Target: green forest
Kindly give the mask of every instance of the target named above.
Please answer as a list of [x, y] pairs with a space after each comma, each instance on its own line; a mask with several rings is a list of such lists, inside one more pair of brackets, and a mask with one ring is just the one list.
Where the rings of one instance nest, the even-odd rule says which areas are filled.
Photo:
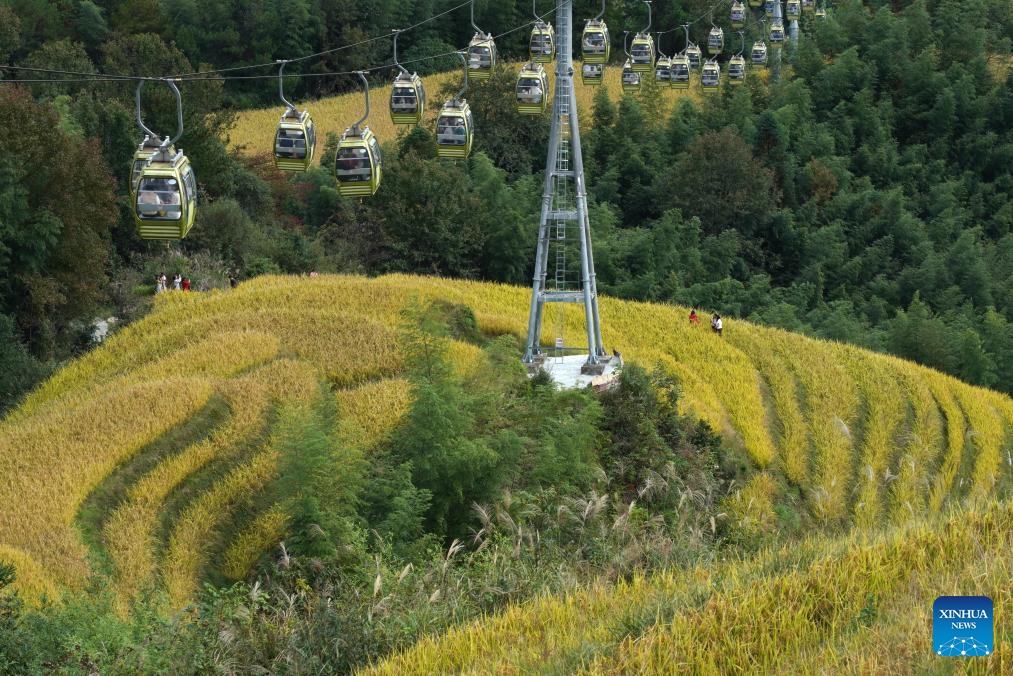
[[[472, 31], [467, 5], [445, 0], [307, 0], [197, 3], [186, 0], [69, 1], [5, 0], [0, 9], [0, 271], [0, 401], [5, 409], [63, 362], [91, 346], [92, 320], [112, 315], [127, 323], [146, 311], [157, 273], [182, 271], [212, 287], [266, 273], [403, 271], [530, 284], [548, 121], [511, 113], [515, 73], [505, 68], [468, 91], [477, 127], [475, 152], [466, 163], [437, 160], [432, 133], [421, 127], [384, 140], [385, 182], [377, 196], [362, 201], [340, 197], [328, 165], [336, 140], [330, 138], [321, 166], [291, 178], [227, 148], [235, 111], [276, 101], [276, 79], [221, 79], [214, 72], [327, 50], [338, 50], [291, 66], [294, 98], [316, 97], [355, 89], [353, 76], [325, 74], [391, 63], [389, 32], [447, 13], [402, 35], [399, 50], [422, 73], [454, 67], [444, 54], [467, 43]], [[697, 105], [687, 100], [669, 111], [651, 87], [616, 103], [599, 94], [583, 137], [599, 290], [623, 298], [674, 302], [901, 355], [975, 383], [1013, 393], [1013, 83], [1008, 76], [1013, 29], [1013, 7], [1005, 0], [931, 0], [880, 2], [836, 2], [826, 21], [806, 21], [797, 47], [786, 46], [779, 79], [754, 77]], [[196, 227], [176, 248], [137, 237], [127, 196], [130, 159], [137, 140], [131, 82], [101, 76], [199, 73], [209, 77], [182, 82], [186, 131], [180, 140], [196, 170], [200, 199]], [[502, 56], [519, 61], [525, 52], [531, 8], [521, 1], [476, 1], [474, 22], [496, 35]], [[700, 0], [654, 3], [653, 21], [663, 52], [682, 48], [681, 22], [691, 21], [694, 40], [704, 42], [711, 12], [731, 36], [728, 16]], [[640, 30], [646, 17], [643, 2], [607, 2], [614, 54], [622, 54], [622, 30]], [[172, 128], [175, 107], [168, 93], [152, 91], [145, 106], [155, 128]], [[598, 14], [600, 4], [576, 1], [575, 22]], [[222, 72], [238, 75], [271, 75], [273, 68]]]

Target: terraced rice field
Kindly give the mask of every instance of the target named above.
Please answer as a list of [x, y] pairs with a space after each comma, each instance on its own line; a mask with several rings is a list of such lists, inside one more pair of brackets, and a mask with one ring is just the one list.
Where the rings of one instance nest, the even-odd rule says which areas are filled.
[[[16, 563], [20, 591], [32, 598], [85, 587], [96, 575], [105, 576], [123, 610], [139, 595], [161, 590], [172, 607], [183, 606], [212, 569], [224, 578], [242, 578], [263, 550], [276, 546], [288, 523], [282, 506], [257, 499], [278, 471], [278, 412], [298, 410], [327, 392], [337, 406], [337, 433], [347, 451], [366, 457], [398, 423], [412, 402], [399, 348], [401, 312], [409, 304], [438, 299], [471, 307], [483, 333], [525, 335], [530, 292], [527, 288], [401, 275], [374, 279], [327, 275], [313, 278], [261, 277], [224, 292], [160, 294], [154, 312], [51, 377], [0, 425], [0, 558]], [[776, 522], [775, 507], [784, 490], [797, 491], [810, 515], [831, 533], [864, 532], [873, 542], [861, 550], [825, 539], [813, 544], [791, 582], [819, 586], [824, 573], [841, 582], [842, 610], [861, 602], [858, 588], [846, 586], [848, 566], [879, 576], [884, 602], [897, 598], [897, 581], [878, 572], [882, 566], [924, 566], [927, 575], [948, 579], [936, 562], [952, 556], [955, 539], [917, 524], [958, 507], [985, 529], [1010, 515], [1008, 506], [993, 502], [1013, 484], [1013, 404], [1008, 398], [897, 359], [731, 320], [721, 338], [687, 321], [685, 308], [601, 299], [604, 345], [645, 366], [660, 365], [681, 377], [684, 408], [703, 418], [750, 458], [757, 471], [728, 501], [732, 517], [762, 530]], [[739, 593], [779, 623], [778, 601], [790, 588], [750, 584], [752, 571], [775, 565], [774, 556], [700, 575], [722, 578], [721, 594], [702, 606], [693, 574], [637, 583], [645, 590], [671, 585], [704, 615], [731, 613]], [[679, 623], [652, 628], [649, 641], [588, 659], [593, 671], [655, 664], [651, 645], [668, 646], [690, 629]], [[474, 346], [457, 342], [451, 350], [459, 370], [481, 369], [483, 356]], [[759, 659], [758, 666], [811, 665], [825, 649], [814, 644], [813, 652]], [[562, 326], [568, 344], [584, 334], [580, 316], [568, 312]], [[900, 544], [874, 538], [892, 523], [909, 529]], [[811, 627], [813, 641], [840, 637], [823, 624]], [[558, 321], [547, 316], [542, 343], [552, 345]], [[986, 553], [1004, 545], [1008, 530], [982, 542]], [[723, 645], [724, 638], [705, 633], [701, 645]], [[552, 600], [561, 609], [592, 601]], [[837, 605], [817, 610], [835, 623]]]

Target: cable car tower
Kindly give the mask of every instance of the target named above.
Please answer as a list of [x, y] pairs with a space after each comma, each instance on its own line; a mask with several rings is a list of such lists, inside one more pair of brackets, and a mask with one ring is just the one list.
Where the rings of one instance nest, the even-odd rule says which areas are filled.
[[[772, 40], [772, 46], [777, 47], [782, 47], [784, 40], [783, 17], [782, 6], [780, 0], [774, 0], [773, 6], [772, 25], [772, 31], [774, 30], [774, 26], [781, 25], [781, 40], [780, 44], [776, 43]], [[782, 48], [777, 48], [773, 50], [773, 60], [769, 62], [772, 73], [772, 78], [775, 83], [780, 81], [782, 57]], [[793, 21], [793, 25], [797, 35], [797, 21]]]
[[586, 326], [587, 357], [580, 371], [585, 374], [601, 374], [612, 357], [606, 356], [602, 341], [592, 248], [572, 64], [572, 0], [561, 0], [557, 6], [556, 33], [558, 41], [554, 97], [536, 254], [526, 347], [522, 361], [530, 365], [541, 364], [547, 356], [540, 345], [545, 304], [561, 302], [560, 323], [556, 338], [556, 354], [577, 347], [563, 344], [563, 310], [568, 302], [582, 307]]

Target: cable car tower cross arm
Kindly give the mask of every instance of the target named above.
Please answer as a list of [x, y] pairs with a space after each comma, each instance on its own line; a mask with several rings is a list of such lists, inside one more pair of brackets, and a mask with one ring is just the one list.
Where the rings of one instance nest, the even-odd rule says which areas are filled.
[[[571, 303], [583, 306], [587, 340], [586, 366], [590, 368], [609, 360], [602, 343], [601, 330], [582, 155], [572, 59], [572, 0], [561, 0], [557, 7], [556, 29], [557, 39], [555, 89], [539, 226], [526, 347], [522, 361], [527, 364], [539, 363], [546, 356], [540, 344], [546, 303]], [[579, 278], [574, 278], [566, 266], [575, 257], [579, 259], [580, 269]], [[561, 321], [556, 344], [563, 338], [563, 326]], [[554, 268], [553, 275], [549, 276], [550, 258]]]

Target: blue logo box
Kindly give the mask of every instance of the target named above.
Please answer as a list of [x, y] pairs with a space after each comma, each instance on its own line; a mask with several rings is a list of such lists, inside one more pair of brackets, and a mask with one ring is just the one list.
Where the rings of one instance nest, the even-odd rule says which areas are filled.
[[990, 655], [994, 650], [993, 601], [987, 596], [939, 596], [933, 604], [933, 650], [937, 655], [959, 657], [984, 656]]

